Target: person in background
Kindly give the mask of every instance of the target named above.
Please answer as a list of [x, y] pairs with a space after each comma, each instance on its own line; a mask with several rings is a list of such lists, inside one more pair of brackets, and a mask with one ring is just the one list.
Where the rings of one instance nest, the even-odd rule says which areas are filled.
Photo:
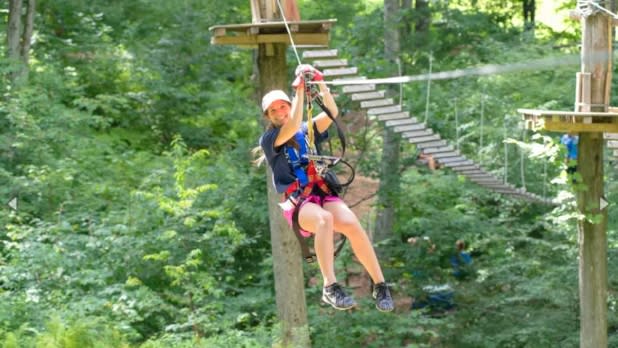
[[455, 245], [456, 253], [450, 257], [450, 262], [453, 269], [453, 276], [460, 280], [465, 278], [469, 276], [473, 273], [471, 269], [472, 263], [472, 258], [470, 254], [466, 251], [466, 242], [460, 239], [456, 241]]
[[577, 170], [578, 143], [579, 138], [574, 132], [570, 132], [563, 135], [560, 140], [561, 144], [565, 145], [567, 152], [565, 159], [565, 164], [567, 167], [567, 171], [566, 169], [567, 174], [572, 176]]
[[426, 154], [422, 152], [420, 152], [417, 158], [417, 162], [422, 164], [426, 164], [428, 168], [432, 171], [436, 170], [437, 168], [436, 162], [434, 158], [431, 154]]

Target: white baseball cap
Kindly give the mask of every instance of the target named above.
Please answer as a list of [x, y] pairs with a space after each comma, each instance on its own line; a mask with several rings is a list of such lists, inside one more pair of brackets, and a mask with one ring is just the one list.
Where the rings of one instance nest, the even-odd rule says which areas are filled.
[[272, 90], [262, 97], [262, 108], [263, 112], [266, 112], [268, 108], [274, 101], [281, 100], [285, 101], [291, 104], [291, 101], [286, 93], [281, 90]]

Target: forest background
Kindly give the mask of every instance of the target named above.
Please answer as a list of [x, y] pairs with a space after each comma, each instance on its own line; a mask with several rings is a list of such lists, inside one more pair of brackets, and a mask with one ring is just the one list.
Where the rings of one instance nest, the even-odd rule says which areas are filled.
[[[248, 0], [123, 1], [109, 0], [38, 0], [26, 74], [21, 64], [9, 58], [6, 29], [0, 33], [0, 201], [18, 200], [18, 211], [0, 208], [0, 346], [9, 347], [269, 347], [278, 337], [264, 169], [252, 166], [250, 153], [262, 131], [252, 50], [210, 45], [209, 26], [249, 22], [252, 17]], [[558, 133], [535, 134], [522, 128], [517, 108], [572, 109], [576, 66], [433, 82], [428, 105], [426, 82], [403, 85], [405, 109], [427, 121], [444, 138], [459, 144], [463, 153], [512, 184], [559, 202], [551, 206], [511, 199], [485, 190], [444, 168], [434, 172], [414, 165], [414, 147], [401, 144], [400, 183], [391, 236], [378, 244], [384, 268], [399, 303], [396, 313], [386, 315], [373, 309], [369, 298], [359, 298], [362, 309], [348, 314], [320, 308], [316, 266], [305, 266], [308, 312], [313, 345], [352, 347], [577, 347], [579, 339], [577, 269], [577, 236], [572, 186], [567, 183]], [[580, 23], [567, 18], [566, 10], [575, 8], [575, 1], [537, 1], [537, 21], [525, 22], [520, 1], [452, 0], [408, 3], [400, 12], [400, 29], [408, 34], [399, 51], [404, 74], [427, 73], [431, 56], [434, 72], [491, 64], [510, 64], [579, 53]], [[384, 3], [379, 1], [298, 1], [303, 19], [336, 19], [330, 45], [368, 77], [385, 77], [397, 75], [397, 66], [384, 58]], [[618, 347], [617, 287], [617, 214], [611, 214], [617, 194], [615, 162], [609, 152], [606, 157], [606, 197], [609, 202], [609, 346]], [[381, 125], [361, 118], [363, 125], [346, 123], [351, 130], [352, 159], [362, 177], [379, 179], [382, 146]], [[401, 306], [406, 298], [422, 298], [424, 286], [447, 283], [455, 290], [456, 309], [440, 313]], [[474, 259], [474, 273], [465, 280], [454, 280], [449, 262], [456, 239], [466, 239]], [[359, 112], [359, 106], [342, 96], [338, 100], [345, 117]], [[342, 272], [356, 267], [348, 248], [336, 263]], [[408, 237], [426, 237], [436, 246], [434, 251], [407, 243]], [[9, 2], [0, 2], [3, 27], [8, 28]], [[362, 220], [371, 231], [375, 217], [370, 211]], [[419, 23], [428, 25], [422, 36], [417, 33]], [[481, 102], [484, 106], [483, 126], [479, 115]]]

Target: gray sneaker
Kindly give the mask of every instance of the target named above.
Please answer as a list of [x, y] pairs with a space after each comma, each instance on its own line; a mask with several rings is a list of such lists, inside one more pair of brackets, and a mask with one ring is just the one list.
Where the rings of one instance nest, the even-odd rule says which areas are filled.
[[384, 312], [389, 312], [394, 310], [394, 303], [390, 293], [389, 286], [384, 282], [380, 282], [382, 283], [375, 284], [373, 288], [373, 297], [376, 301], [376, 307], [379, 311]]
[[352, 308], [356, 306], [357, 304], [352, 297], [347, 295], [339, 284], [335, 282], [329, 286], [323, 288], [322, 301], [330, 305], [334, 308], [340, 310], [347, 310]]

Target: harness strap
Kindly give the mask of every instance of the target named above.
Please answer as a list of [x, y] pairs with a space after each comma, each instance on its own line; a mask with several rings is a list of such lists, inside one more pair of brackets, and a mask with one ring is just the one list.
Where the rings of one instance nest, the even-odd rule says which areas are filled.
[[326, 114], [332, 121], [335, 125], [337, 129], [337, 133], [341, 143], [342, 148], [342, 152], [341, 157], [344, 157], [346, 149], [346, 140], [343, 129], [342, 128], [337, 118], [333, 117], [332, 113], [326, 106], [323, 101], [321, 97], [317, 97], [316, 96], [315, 101]]
[[300, 233], [299, 214], [300, 208], [305, 198], [300, 198], [294, 210], [292, 217], [292, 228], [301, 248], [301, 252], [303, 257], [307, 263], [312, 263], [316, 261], [316, 256], [310, 252], [309, 248], [304, 236]]
[[303, 167], [308, 164], [308, 160], [305, 157], [308, 152], [304, 134], [302, 130], [297, 131], [294, 136], [294, 138], [299, 146], [298, 155], [294, 148], [290, 146], [286, 146], [287, 155], [290, 161], [295, 174], [301, 186], [305, 186], [309, 184], [311, 180], [310, 181]]

